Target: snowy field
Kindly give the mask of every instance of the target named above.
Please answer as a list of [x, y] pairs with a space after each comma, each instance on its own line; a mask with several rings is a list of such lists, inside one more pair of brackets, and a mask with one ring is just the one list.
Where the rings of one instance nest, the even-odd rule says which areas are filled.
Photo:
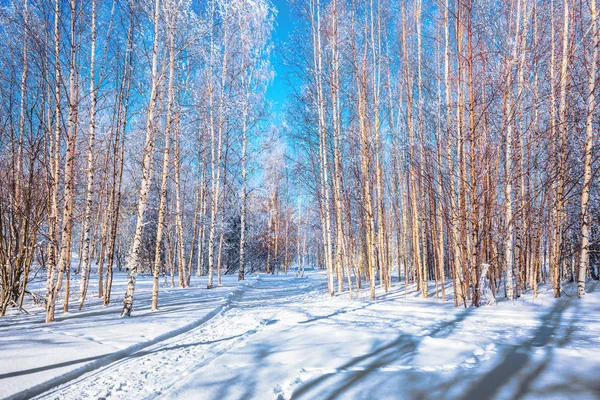
[[[502, 301], [495, 307], [455, 309], [449, 294], [447, 303], [439, 302], [431, 285], [429, 299], [421, 299], [412, 286], [406, 295], [403, 287], [397, 287], [374, 302], [367, 300], [368, 290], [363, 290], [359, 298], [349, 302], [345, 294], [332, 299], [325, 294], [326, 283], [324, 274], [314, 271], [301, 278], [290, 275], [252, 275], [239, 284], [235, 277], [225, 276], [221, 287], [206, 291], [206, 278], [194, 278], [190, 289], [161, 288], [159, 312], [150, 312], [151, 277], [139, 276], [133, 318], [118, 318], [126, 277], [118, 274], [113, 290], [113, 305], [103, 308], [94, 287], [83, 311], [78, 311], [74, 300], [67, 316], [57, 311], [57, 323], [43, 324], [45, 310], [31, 305], [29, 315], [12, 310], [0, 320], [0, 398], [81, 399], [117, 398], [122, 399], [174, 398], [191, 399], [490, 399], [600, 399], [600, 284], [590, 281], [584, 301], [576, 299], [573, 288], [566, 286], [566, 295], [556, 301], [544, 287], [536, 300], [527, 293], [516, 302]], [[71, 287], [79, 287], [75, 278]]]

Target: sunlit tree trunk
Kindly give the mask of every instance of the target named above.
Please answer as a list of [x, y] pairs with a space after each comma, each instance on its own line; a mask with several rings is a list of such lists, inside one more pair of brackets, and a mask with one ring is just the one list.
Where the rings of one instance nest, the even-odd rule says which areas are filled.
[[90, 245], [91, 217], [93, 198], [94, 164], [95, 119], [97, 98], [95, 84], [95, 60], [96, 38], [96, 0], [92, 0], [91, 33], [90, 80], [90, 115], [87, 160], [87, 183], [85, 208], [83, 226], [83, 246], [81, 259], [82, 267], [81, 271], [80, 290], [79, 301], [83, 303], [86, 295], [89, 275], [88, 271], [90, 267], [90, 253], [89, 255]]
[[[111, 295], [113, 275], [113, 268], [116, 244], [116, 239], [120, 214], [122, 181], [123, 175], [125, 152], [125, 134], [126, 130], [131, 82], [131, 77], [129, 71], [131, 70], [133, 41], [133, 33], [134, 19], [130, 13], [130, 23], [127, 38], [127, 47], [125, 59], [123, 66], [123, 77], [118, 97], [117, 118], [120, 129], [117, 130], [113, 153], [113, 182], [116, 182], [116, 187], [113, 191], [114, 200], [112, 202], [114, 206], [112, 213], [109, 242], [107, 256], [106, 284], [104, 289], [103, 300], [105, 306], [109, 304]], [[120, 144], [119, 141], [119, 132], [120, 134]]]
[[586, 134], [584, 154], [584, 178], [581, 196], [581, 239], [580, 262], [577, 280], [578, 284], [578, 297], [583, 298], [585, 294], [585, 282], [587, 273], [589, 266], [589, 254], [590, 218], [588, 210], [590, 185], [592, 178], [592, 160], [593, 138], [594, 133], [593, 128], [593, 124], [595, 105], [596, 69], [597, 71], [599, 39], [598, 33], [596, 4], [595, 0], [590, 0], [589, 5], [590, 9], [592, 44], [590, 67], [588, 73], [588, 91], [586, 125]]
[[402, 33], [404, 72], [406, 84], [406, 118], [408, 138], [408, 176], [409, 182], [408, 189], [410, 201], [409, 213], [411, 218], [410, 224], [412, 256], [411, 261], [419, 278], [418, 286], [421, 291], [423, 297], [426, 297], [426, 292], [423, 281], [427, 278], [422, 275], [425, 270], [421, 256], [421, 228], [421, 222], [419, 218], [419, 210], [417, 200], [418, 196], [418, 181], [415, 170], [416, 158], [414, 154], [415, 143], [414, 134], [413, 107], [413, 87], [412, 72], [410, 68], [409, 49], [407, 37], [407, 28], [405, 11], [402, 12]]
[[46, 311], [46, 322], [50, 322], [54, 321], [55, 296], [54, 294], [58, 260], [58, 195], [60, 176], [61, 112], [60, 100], [61, 96], [60, 36], [60, 27], [59, 22], [61, 18], [60, 5], [60, 0], [56, 0], [54, 14], [55, 76], [55, 112], [55, 127], [54, 136], [51, 142], [51, 206], [48, 224], [49, 228], [48, 263], [47, 278]]
[[445, 237], [443, 219], [443, 211], [444, 197], [443, 184], [444, 166], [442, 160], [442, 140], [441, 136], [442, 132], [442, 108], [441, 77], [441, 61], [439, 55], [441, 47], [439, 43], [441, 43], [440, 38], [440, 31], [438, 25], [438, 52], [438, 56], [436, 61], [437, 75], [436, 83], [437, 97], [438, 104], [436, 108], [439, 116], [436, 127], [437, 164], [437, 175], [436, 190], [437, 204], [435, 205], [437, 233], [437, 265], [441, 288], [441, 297], [442, 301], [446, 301], [445, 286], [445, 252], [444, 239]]
[[199, 156], [197, 162], [196, 181], [195, 190], [194, 199], [195, 197], [194, 206], [194, 211], [192, 231], [192, 236], [189, 256], [186, 269], [186, 276], [187, 280], [186, 285], [190, 287], [192, 272], [193, 274], [193, 262], [195, 254], [195, 248], [196, 242], [198, 235], [198, 220], [200, 209], [200, 193], [201, 171], [202, 166], [201, 165], [200, 158]]
[[206, 158], [206, 154], [207, 153], [203, 152], [202, 163], [202, 173], [200, 195], [200, 228], [198, 249], [197, 260], [197, 270], [196, 275], [201, 277], [204, 273], [204, 257], [206, 225], [207, 197], [207, 186], [206, 171], [207, 167]]
[[[242, 180], [240, 192], [240, 231], [239, 260], [238, 281], [245, 280], [245, 264], [246, 228], [247, 198], [247, 156], [248, 134], [248, 112], [250, 92], [250, 82], [247, 82], [245, 70], [246, 68], [246, 60], [245, 53], [247, 45], [247, 36], [242, 32], [241, 40], [243, 54], [241, 58], [241, 81], [243, 102], [242, 107], [242, 143], [241, 166], [241, 178]], [[242, 21], [240, 16], [238, 22], [241, 32], [242, 30]]]
[[174, 153], [175, 175], [175, 191], [176, 213], [175, 218], [177, 238], [177, 249], [178, 271], [178, 284], [180, 288], [185, 288], [187, 280], [186, 275], [184, 238], [183, 229], [183, 218], [184, 206], [181, 191], [181, 161], [180, 138], [180, 132], [179, 117], [176, 117], [177, 119], [174, 131]]
[[141, 248], [142, 234], [144, 224], [144, 220], [153, 173], [153, 163], [155, 144], [155, 129], [154, 125], [155, 121], [155, 112], [157, 105], [158, 89], [159, 85], [158, 64], [159, 27], [160, 11], [160, 0], [155, 0], [153, 12], [153, 18], [154, 34], [152, 54], [151, 89], [149, 103], [146, 118], [146, 133], [142, 164], [142, 175], [138, 197], [136, 221], [136, 227], [128, 265], [130, 269], [127, 290], [124, 298], [123, 309], [120, 316], [130, 316], [133, 308], [135, 286], [139, 264], [139, 253]]
[[418, 123], [419, 145], [419, 157], [415, 160], [419, 166], [419, 178], [416, 184], [415, 193], [421, 200], [421, 208], [415, 208], [415, 213], [419, 215], [419, 227], [421, 235], [418, 240], [421, 241], [420, 247], [422, 248], [422, 260], [420, 263], [421, 287], [421, 294], [423, 298], [428, 297], [428, 247], [426, 219], [426, 193], [424, 180], [425, 180], [425, 158], [423, 123], [423, 111], [424, 103], [423, 96], [422, 65], [422, 29], [421, 14], [422, 4], [421, 0], [415, 0], [415, 6], [417, 37], [417, 81], [418, 103]]
[[334, 204], [336, 220], [336, 247], [335, 262], [338, 273], [338, 292], [342, 292], [342, 287], [343, 281], [340, 277], [345, 263], [349, 296], [352, 300], [351, 273], [349, 263], [345, 262], [346, 250], [345, 235], [343, 225], [343, 220], [345, 216], [345, 212], [343, 208], [342, 194], [343, 182], [342, 157], [341, 153], [340, 110], [339, 90], [340, 86], [339, 73], [338, 38], [338, 17], [337, 0], [332, 0], [332, 13], [331, 17], [332, 29], [331, 58], [332, 62], [331, 71], [331, 87], [330, 87], [332, 106], [333, 132], [333, 150], [334, 172], [333, 187], [334, 185]]
[[559, 120], [558, 167], [557, 171], [554, 212], [555, 218], [555, 230], [553, 256], [551, 263], [554, 287], [554, 298], [560, 297], [561, 283], [560, 271], [561, 253], [563, 241], [563, 231], [566, 218], [565, 213], [566, 204], [564, 190], [566, 170], [567, 152], [568, 119], [567, 94], [569, 77], [568, 76], [568, 70], [570, 54], [569, 41], [569, 25], [570, 19], [569, 0], [563, 0], [563, 7], [562, 55], [560, 67], [560, 83], [558, 116]]
[[322, 78], [323, 71], [322, 62], [321, 23], [321, 5], [320, 0], [311, 0], [311, 26], [313, 45], [313, 60], [315, 85], [316, 87], [319, 137], [321, 194], [323, 205], [323, 218], [324, 224], [322, 228], [324, 233], [324, 257], [328, 280], [328, 291], [332, 297], [335, 291], [333, 273], [333, 257], [331, 231], [330, 198], [329, 189], [329, 174], [327, 142], [327, 129], [325, 119], [325, 101], [323, 93]]
[[[207, 288], [213, 288], [213, 273], [215, 262], [214, 252], [215, 248], [215, 239], [217, 224], [216, 220], [218, 212], [220, 195], [222, 152], [222, 143], [224, 119], [225, 110], [224, 109], [225, 87], [227, 75], [228, 45], [228, 41], [227, 24], [224, 24], [221, 79], [219, 107], [219, 122], [215, 141], [215, 134], [214, 119], [211, 106], [211, 167], [212, 179], [211, 202], [211, 216], [209, 229], [208, 254], [208, 279]], [[210, 83], [209, 95], [212, 100], [212, 83]], [[213, 50], [213, 39], [211, 33], [211, 58]], [[220, 271], [217, 271], [218, 277], [220, 277]]]
[[[161, 182], [159, 196], [158, 218], [157, 223], [155, 252], [154, 254], [153, 277], [152, 301], [151, 310], [154, 311], [158, 309], [159, 280], [161, 257], [162, 239], [165, 221], [167, 194], [167, 182], [170, 163], [170, 150], [171, 134], [173, 122], [174, 80], [174, 22], [176, 12], [171, 9], [170, 21], [168, 27], [169, 64], [168, 91], [166, 123], [165, 130]], [[172, 6], [172, 1], [169, 5]]]
[[[60, 250], [58, 261], [57, 279], [49, 295], [46, 317], [46, 322], [53, 322], [54, 318], [56, 302], [62, 285], [63, 277], [70, 269], [71, 247], [73, 220], [74, 184], [74, 169], [76, 137], [77, 109], [76, 66], [76, 50], [77, 46], [76, 37], [76, 21], [77, 19], [76, 0], [70, 0], [71, 20], [71, 39], [69, 85], [69, 99], [68, 97], [69, 108], [68, 129], [66, 141], [65, 167], [64, 190], [64, 200], [62, 226]], [[68, 290], [65, 290], [66, 294], [65, 305], [65, 312], [68, 308]], [[60, 13], [56, 13], [57, 18]]]

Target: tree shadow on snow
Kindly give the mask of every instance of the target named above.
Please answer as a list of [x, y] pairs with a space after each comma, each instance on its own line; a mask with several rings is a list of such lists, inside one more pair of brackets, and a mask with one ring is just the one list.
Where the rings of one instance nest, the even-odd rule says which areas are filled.
[[327, 315], [319, 316], [315, 317], [299, 322], [299, 324], [304, 324], [313, 322], [325, 319], [327, 319], [344, 314], [362, 310], [367, 308], [376, 303], [367, 303], [359, 307], [349, 308], [347, 307], [341, 308], [334, 312]]
[[[570, 300], [562, 299], [553, 306], [549, 312], [541, 317], [539, 326], [534, 332], [533, 337], [509, 348], [504, 354], [504, 358], [500, 363], [490, 370], [464, 393], [459, 396], [460, 398], [477, 400], [491, 398], [495, 396], [514, 379], [518, 379], [516, 386], [516, 391], [511, 397], [515, 399], [519, 399], [532, 392], [532, 386], [536, 380], [552, 362], [552, 346], [560, 346], [567, 343], [574, 328], [571, 320], [568, 325], [561, 324], [565, 310], [570, 306]], [[543, 355], [540, 359], [535, 360], [532, 355], [537, 348], [542, 349]], [[559, 338], [557, 334], [561, 326], [565, 326], [565, 331]]]
[[[402, 334], [387, 344], [377, 344], [371, 352], [355, 358], [342, 365], [335, 370], [339, 373], [329, 374], [324, 374], [301, 385], [292, 393], [292, 399], [305, 398], [320, 398], [333, 399], [341, 397], [343, 393], [361, 384], [370, 374], [394, 363], [411, 361], [421, 342], [427, 336], [416, 336], [408, 334]], [[460, 311], [456, 318], [439, 323], [430, 330], [428, 336], [439, 338], [447, 337], [458, 325], [470, 315], [473, 309], [469, 308]], [[323, 393], [332, 383], [332, 379], [336, 380], [336, 389], [328, 393]], [[343, 377], [340, 381], [336, 379]]]

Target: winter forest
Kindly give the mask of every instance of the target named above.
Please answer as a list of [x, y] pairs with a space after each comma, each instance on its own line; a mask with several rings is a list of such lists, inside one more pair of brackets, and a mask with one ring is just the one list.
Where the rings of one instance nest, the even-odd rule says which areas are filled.
[[290, 399], [530, 399], [600, 399], [600, 146], [599, 66], [600, 24], [595, 0], [0, 0], [0, 398], [89, 399], [121, 398]]

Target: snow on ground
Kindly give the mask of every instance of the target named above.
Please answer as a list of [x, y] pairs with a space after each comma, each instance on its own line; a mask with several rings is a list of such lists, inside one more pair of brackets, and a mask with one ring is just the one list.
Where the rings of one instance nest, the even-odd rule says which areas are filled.
[[139, 278], [134, 318], [118, 318], [126, 276], [119, 276], [112, 306], [106, 308], [93, 301], [82, 312], [73, 311], [54, 324], [43, 324], [43, 309], [31, 310], [32, 315], [12, 314], [0, 320], [0, 397], [55, 399], [144, 398], [259, 399], [400, 399], [516, 398], [600, 399], [600, 286], [590, 281], [585, 300], [567, 296], [554, 300], [548, 290], [535, 299], [528, 293], [515, 302], [501, 301], [494, 307], [455, 309], [450, 297], [445, 304], [436, 299], [433, 285], [428, 299], [420, 299], [413, 286], [396, 288], [370, 302], [364, 287], [359, 298], [349, 302], [346, 295], [327, 297], [324, 273], [314, 271], [301, 278], [290, 275], [253, 275], [241, 283], [226, 275], [220, 288], [205, 290], [206, 278], [194, 278], [191, 289], [161, 288], [161, 310], [149, 312], [151, 279]]

